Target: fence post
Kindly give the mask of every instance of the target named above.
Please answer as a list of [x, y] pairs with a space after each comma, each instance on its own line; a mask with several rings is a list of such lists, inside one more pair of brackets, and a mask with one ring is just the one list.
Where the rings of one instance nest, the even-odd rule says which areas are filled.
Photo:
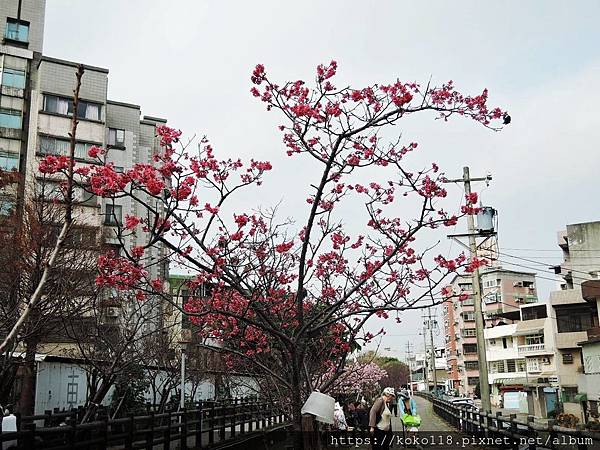
[[172, 419], [172, 412], [168, 411], [167, 421], [166, 428], [163, 435], [163, 450], [170, 450], [171, 437]]
[[77, 416], [76, 412], [72, 412], [70, 417], [68, 420], [69, 424], [68, 425], [70, 429], [69, 430], [69, 449], [75, 449], [76, 440], [77, 438], [76, 434]]
[[132, 450], [133, 446], [134, 434], [134, 418], [133, 414], [130, 414], [128, 420], [125, 424], [126, 429], [125, 444], [125, 450]]
[[188, 433], [187, 418], [187, 412], [186, 408], [181, 409], [181, 413], [180, 440], [180, 449], [183, 450], [187, 450], [188, 446], [187, 445], [187, 437]]
[[[529, 438], [531, 434], [535, 433], [535, 431], [533, 427], [533, 425], [535, 421], [534, 416], [530, 415], [527, 416], [528, 430], [528, 438]], [[535, 444], [536, 439], [529, 439], [529, 441], [528, 450], [536, 450], [536, 442]]]
[[230, 438], [234, 438], [236, 434], [236, 429], [235, 431], [236, 423], [237, 402], [234, 402], [233, 406], [229, 409], [230, 413], [230, 419], [231, 433]]
[[201, 399], [198, 404], [197, 417], [196, 430], [195, 445], [197, 448], [201, 448], [202, 442], [203, 415], [203, 403]]
[[219, 439], [221, 440], [225, 440], [226, 420], [226, 415], [225, 413], [226, 409], [223, 403], [222, 402], [219, 408], [220, 414], [220, 420]]
[[154, 412], [150, 410], [149, 417], [149, 422], [148, 428], [146, 432], [145, 445], [146, 443], [146, 450], [153, 450], [154, 430]]
[[109, 418], [105, 416], [103, 419], [102, 424], [102, 440], [104, 448], [108, 448], [109, 434], [108, 419]]
[[555, 433], [554, 431], [554, 427], [556, 423], [557, 422], [553, 419], [549, 419], [551, 420], [548, 420], [549, 439], [549, 442], [553, 442]]
[[576, 436], [577, 440], [577, 449], [580, 450], [587, 450], [588, 448], [584, 435], [583, 430], [584, 432], [585, 428], [582, 424], [577, 424], [576, 426], [577, 432]]
[[215, 402], [213, 401], [211, 402], [210, 417], [209, 415], [210, 420], [209, 439], [209, 444], [213, 444], [214, 442], [214, 434], [216, 422], [215, 417], [216, 412], [215, 409]]
[[36, 429], [36, 425], [34, 421], [30, 423], [26, 423], [23, 428], [27, 433], [23, 439], [24, 444], [25, 444], [23, 448], [27, 449], [36, 450], [36, 441], [35, 437]]
[[510, 414], [510, 430], [511, 436], [513, 440], [513, 448], [514, 450], [518, 450], [518, 443], [519, 441], [517, 435], [517, 425], [515, 422], [516, 418], [516, 414]]

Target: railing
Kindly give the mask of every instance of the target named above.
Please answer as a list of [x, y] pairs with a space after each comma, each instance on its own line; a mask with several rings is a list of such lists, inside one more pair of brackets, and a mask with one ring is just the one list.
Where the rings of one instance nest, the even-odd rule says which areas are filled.
[[545, 349], [545, 344], [541, 343], [543, 344], [534, 344], [518, 346], [518, 354], [521, 355], [534, 353], [542, 351], [546, 350]]
[[78, 423], [76, 411], [51, 415], [62, 421], [59, 425], [37, 426], [35, 422], [44, 420], [44, 425], [53, 421], [45, 415], [28, 417], [21, 420], [17, 432], [1, 432], [0, 437], [0, 448], [9, 448], [5, 443], [13, 442], [14, 448], [21, 450], [63, 450], [86, 449], [95, 450], [115, 448], [128, 450], [139, 449], [151, 449], [155, 446], [165, 449], [198, 449], [218, 443], [243, 437], [257, 431], [264, 431], [288, 425], [287, 417], [281, 408], [275, 404], [257, 401], [233, 401], [203, 401], [191, 408], [175, 411], [160, 413], [150, 412], [144, 415], [132, 416], [116, 419], [110, 419], [106, 416], [102, 419], [82, 424]]
[[528, 416], [526, 421], [518, 420], [515, 413], [504, 417], [501, 412], [487, 413], [468, 406], [459, 406], [425, 393], [417, 393], [421, 396], [432, 402], [434, 412], [456, 429], [469, 435], [476, 437], [478, 442], [483, 438], [488, 445], [507, 446], [507, 439], [512, 448], [525, 448], [532, 450], [547, 448], [559, 448], [583, 450], [598, 448], [600, 444], [600, 433], [584, 430], [582, 426], [574, 429], [557, 426], [555, 420], [549, 420], [547, 425], [536, 424], [533, 416]]

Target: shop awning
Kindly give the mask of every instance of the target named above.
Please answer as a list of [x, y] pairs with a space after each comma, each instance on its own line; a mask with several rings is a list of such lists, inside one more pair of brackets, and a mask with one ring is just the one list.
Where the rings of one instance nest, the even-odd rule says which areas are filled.
[[580, 394], [576, 394], [574, 398], [575, 402], [586, 402], [587, 400], [587, 393], [578, 393]]

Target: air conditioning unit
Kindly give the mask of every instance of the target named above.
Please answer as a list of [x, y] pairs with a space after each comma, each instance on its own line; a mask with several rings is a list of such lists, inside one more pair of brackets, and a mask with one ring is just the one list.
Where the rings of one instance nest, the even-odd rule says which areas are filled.
[[550, 364], [550, 358], [548, 357], [542, 357], [541, 359], [542, 363], [547, 365]]
[[110, 307], [106, 309], [106, 316], [109, 317], [117, 317], [118, 315], [118, 309], [113, 307]]

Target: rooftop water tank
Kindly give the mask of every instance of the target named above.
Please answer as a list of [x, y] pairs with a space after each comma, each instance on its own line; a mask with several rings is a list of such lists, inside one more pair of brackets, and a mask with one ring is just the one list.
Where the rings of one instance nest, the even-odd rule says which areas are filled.
[[489, 234], [494, 232], [494, 221], [496, 213], [495, 209], [491, 207], [481, 207], [480, 211], [477, 215], [477, 230], [481, 233], [485, 233]]

